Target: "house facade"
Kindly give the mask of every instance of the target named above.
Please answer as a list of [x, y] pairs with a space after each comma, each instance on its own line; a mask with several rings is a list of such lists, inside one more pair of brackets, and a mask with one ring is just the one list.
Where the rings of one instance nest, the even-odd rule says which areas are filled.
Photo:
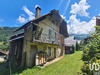
[[[100, 16], [97, 16], [96, 19], [96, 26], [100, 26]], [[97, 27], [96, 30], [98, 29]]]
[[48, 13], [44, 15], [40, 16], [41, 9], [38, 5], [35, 9], [36, 11], [35, 18], [32, 20], [28, 22], [21, 27], [14, 32], [16, 32], [23, 29], [25, 31], [22, 33], [18, 34], [11, 37], [9, 41], [10, 41], [10, 52], [9, 57], [10, 59], [15, 58], [18, 65], [29, 67], [32, 67], [36, 65], [42, 65], [48, 61], [58, 57], [63, 56], [65, 52], [64, 51], [65, 47], [64, 46], [64, 38], [67, 37], [68, 37], [67, 26], [66, 22], [63, 19], [59, 14], [59, 11], [57, 10], [53, 10]]
[[[73, 45], [74, 47], [75, 48], [76, 48], [77, 40], [76, 41], [74, 36], [70, 36], [67, 38], [65, 38], [65, 54], [73, 53], [74, 52], [73, 49]], [[74, 48], [74, 50], [75, 50], [75, 49]]]

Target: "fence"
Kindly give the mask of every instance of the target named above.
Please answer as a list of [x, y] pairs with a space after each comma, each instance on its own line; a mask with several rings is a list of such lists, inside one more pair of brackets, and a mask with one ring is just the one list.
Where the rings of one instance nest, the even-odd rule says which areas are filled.
[[36, 65], [44, 65], [46, 63], [47, 59], [47, 53], [43, 51], [41, 51], [37, 53], [36, 56]]

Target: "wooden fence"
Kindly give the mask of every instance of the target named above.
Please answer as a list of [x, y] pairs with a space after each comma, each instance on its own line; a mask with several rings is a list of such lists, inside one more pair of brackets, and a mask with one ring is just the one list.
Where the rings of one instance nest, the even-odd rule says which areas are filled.
[[41, 51], [37, 53], [36, 56], [36, 65], [40, 65], [40, 66], [45, 64], [47, 60], [47, 53], [42, 51]]

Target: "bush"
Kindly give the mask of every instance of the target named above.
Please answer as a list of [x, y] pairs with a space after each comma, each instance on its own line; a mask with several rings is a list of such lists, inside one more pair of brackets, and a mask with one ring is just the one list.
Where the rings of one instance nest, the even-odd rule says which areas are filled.
[[83, 54], [82, 59], [84, 61], [88, 61], [89, 59], [89, 58], [88, 54]]
[[9, 45], [1, 45], [0, 48], [1, 49], [5, 51], [8, 51], [9, 49]]
[[89, 64], [84, 64], [81, 69], [83, 73], [83, 75], [85, 74], [86, 75], [93, 75], [93, 70], [92, 72], [89, 68]]
[[80, 44], [76, 43], [76, 51], [79, 51], [81, 47]]
[[84, 63], [84, 64], [81, 69], [83, 72], [83, 74], [92, 75], [94, 74], [92, 73], [96, 70], [90, 71], [89, 66], [89, 62], [90, 60], [93, 64], [93, 62], [98, 63], [100, 64], [100, 29], [98, 32], [98, 30], [95, 32], [94, 33], [91, 37], [92, 38], [88, 40], [87, 44], [83, 44], [85, 45], [80, 49], [82, 49], [84, 54], [83, 55], [82, 59], [86, 62], [87, 60], [87, 63]]

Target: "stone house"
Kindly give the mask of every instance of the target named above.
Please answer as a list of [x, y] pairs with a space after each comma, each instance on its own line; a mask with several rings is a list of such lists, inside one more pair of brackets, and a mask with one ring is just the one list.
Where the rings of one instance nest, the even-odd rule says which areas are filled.
[[12, 59], [12, 58], [16, 59], [17, 64], [23, 67], [24, 66], [28, 67], [32, 67], [36, 65], [42, 65], [47, 62], [45, 61], [54, 60], [52, 59], [57, 58], [64, 55], [65, 51], [64, 53], [64, 38], [68, 37], [67, 26], [67, 25], [63, 18], [59, 15], [59, 11], [54, 9], [55, 10], [53, 10], [48, 13], [41, 16], [40, 15], [41, 9], [38, 5], [35, 9], [36, 11], [35, 18], [32, 20], [28, 22], [21, 27], [16, 30], [15, 32], [16, 32], [23, 29], [24, 31], [23, 33], [17, 34], [11, 37], [9, 41], [10, 41], [10, 45], [9, 58]]

